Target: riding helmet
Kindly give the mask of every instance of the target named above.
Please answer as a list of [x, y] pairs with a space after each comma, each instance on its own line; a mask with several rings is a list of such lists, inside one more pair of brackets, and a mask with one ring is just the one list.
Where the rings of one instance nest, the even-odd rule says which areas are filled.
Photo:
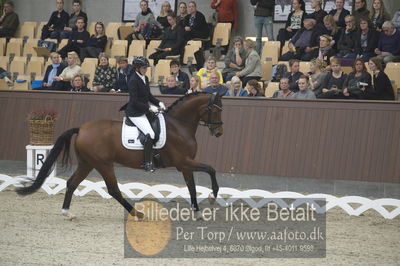
[[133, 63], [133, 67], [137, 69], [138, 68], [145, 67], [149, 67], [149, 62], [146, 57], [140, 56], [136, 56], [135, 58], [134, 56]]

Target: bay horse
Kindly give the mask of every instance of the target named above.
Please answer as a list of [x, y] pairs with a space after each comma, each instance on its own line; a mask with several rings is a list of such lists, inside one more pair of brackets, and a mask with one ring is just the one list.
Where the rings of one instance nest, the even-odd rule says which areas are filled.
[[[69, 152], [72, 135], [77, 134], [75, 141], [75, 151], [77, 159], [77, 168], [67, 182], [67, 188], [62, 209], [63, 215], [72, 216], [69, 211], [72, 196], [74, 191], [94, 168], [103, 176], [109, 194], [121, 204], [132, 215], [143, 219], [143, 214], [135, 210], [129, 202], [124, 199], [119, 189], [114, 170], [114, 163], [118, 163], [124, 166], [140, 169], [144, 159], [144, 154], [142, 150], [129, 150], [123, 147], [121, 140], [122, 121], [103, 119], [85, 123], [78, 128], [69, 129], [59, 136], [35, 179], [32, 184], [17, 189], [17, 194], [24, 195], [33, 193], [41, 187], [50, 173], [60, 154], [64, 150], [62, 163], [66, 166], [69, 162]], [[196, 188], [192, 172], [204, 172], [209, 174], [211, 178], [212, 195], [210, 194], [211, 200], [215, 200], [218, 194], [219, 187], [216, 178], [215, 171], [211, 166], [198, 162], [194, 159], [197, 151], [196, 132], [199, 125], [207, 126], [212, 136], [220, 137], [223, 133], [223, 124], [221, 120], [222, 104], [221, 98], [226, 93], [216, 94], [197, 92], [183, 96], [175, 101], [164, 113], [167, 133], [167, 139], [164, 147], [158, 151], [165, 167], [174, 167], [182, 173], [190, 194], [192, 208], [199, 215], [199, 209], [196, 196]]]

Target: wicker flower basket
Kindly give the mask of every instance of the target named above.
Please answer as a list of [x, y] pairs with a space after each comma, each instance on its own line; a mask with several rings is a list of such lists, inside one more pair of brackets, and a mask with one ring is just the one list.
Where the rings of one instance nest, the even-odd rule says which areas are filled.
[[41, 145], [46, 146], [55, 144], [54, 143], [54, 132], [55, 120], [51, 119], [46, 119], [48, 120], [28, 120], [29, 126], [30, 144], [33, 145]]

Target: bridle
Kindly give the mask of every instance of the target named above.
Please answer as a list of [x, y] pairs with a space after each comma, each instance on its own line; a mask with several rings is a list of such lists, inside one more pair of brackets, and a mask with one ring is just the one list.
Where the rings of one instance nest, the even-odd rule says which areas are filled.
[[207, 111], [207, 121], [205, 121], [201, 120], [197, 122], [189, 120], [179, 118], [175, 117], [171, 117], [173, 118], [180, 121], [191, 124], [194, 124], [207, 127], [211, 130], [211, 126], [215, 125], [219, 125], [221, 126], [223, 125], [223, 121], [211, 121], [212, 112], [213, 108], [216, 108], [222, 111], [224, 109], [216, 104], [217, 95], [215, 94], [213, 94], [209, 101], [207, 108], [200, 116], [202, 118]]
[[208, 122], [200, 120], [198, 123], [198, 125], [202, 126], [206, 126], [211, 130], [210, 126], [215, 125], [223, 125], [223, 121], [211, 121], [211, 117], [213, 108], [216, 108], [222, 111], [223, 109], [215, 103], [217, 98], [216, 95], [217, 94], [213, 94], [209, 101], [209, 103], [206, 110], [201, 114], [201, 118], [207, 111]]

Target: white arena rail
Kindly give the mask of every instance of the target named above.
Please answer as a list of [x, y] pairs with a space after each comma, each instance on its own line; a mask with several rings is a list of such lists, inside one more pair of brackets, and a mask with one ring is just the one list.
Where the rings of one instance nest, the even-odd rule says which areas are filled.
[[[270, 202], [276, 202], [281, 208], [287, 208], [290, 206], [282, 199], [297, 199], [289, 204], [296, 207], [306, 202], [314, 204], [317, 213], [326, 212], [335, 207], [339, 207], [349, 214], [357, 216], [370, 209], [374, 210], [387, 219], [392, 219], [400, 215], [400, 200], [396, 199], [385, 198], [372, 200], [364, 197], [354, 196], [337, 197], [327, 194], [312, 194], [304, 195], [300, 193], [286, 191], [273, 193], [265, 190], [254, 189], [246, 190], [239, 190], [232, 188], [222, 187], [219, 191], [220, 196], [216, 199], [220, 206], [226, 206], [234, 202], [239, 199], [246, 201], [251, 207], [261, 207]], [[187, 188], [164, 184], [154, 185], [149, 185], [141, 183], [124, 183], [126, 184], [119, 184], [120, 191], [128, 198], [136, 200], [151, 196], [163, 202], [180, 197], [186, 199], [190, 202], [190, 197]], [[88, 193], [94, 191], [104, 198], [112, 198], [107, 192], [105, 181], [95, 182], [84, 180], [73, 194], [77, 196], [84, 196]], [[42, 188], [45, 192], [51, 195], [59, 193], [66, 188], [66, 180], [55, 177], [47, 179]], [[23, 176], [12, 177], [4, 174], [0, 174], [0, 192], [11, 186], [16, 186], [27, 177]], [[199, 203], [208, 197], [212, 190], [202, 186], [195, 186], [199, 195], [198, 200]], [[314, 199], [326, 199], [326, 207], [318, 206], [318, 202], [314, 202]], [[350, 204], [355, 204], [360, 205], [354, 208]], [[132, 190], [139, 191], [136, 195]], [[390, 207], [391, 211], [387, 210], [385, 207]]]

